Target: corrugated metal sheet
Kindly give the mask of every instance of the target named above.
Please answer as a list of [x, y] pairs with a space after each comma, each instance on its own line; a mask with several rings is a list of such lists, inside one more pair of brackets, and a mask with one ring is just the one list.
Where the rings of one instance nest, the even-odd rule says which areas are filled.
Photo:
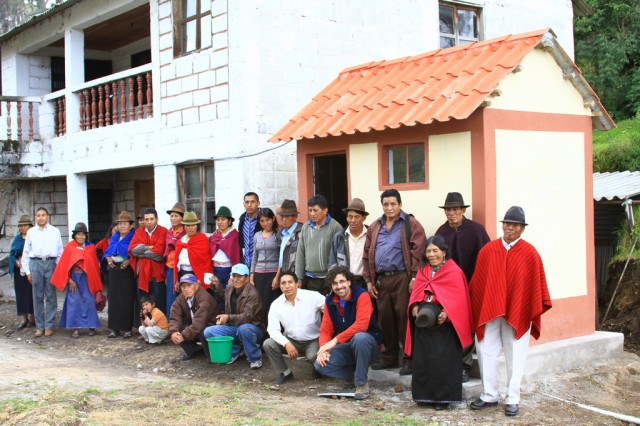
[[440, 49], [420, 55], [392, 60], [372, 62], [343, 70], [334, 81], [321, 91], [298, 113], [271, 138], [271, 142], [288, 141], [295, 139], [308, 139], [384, 130], [454, 119], [466, 119], [490, 96], [504, 78], [518, 66], [526, 55], [538, 46], [549, 49], [564, 72], [573, 76], [572, 82], [586, 99], [590, 99], [601, 113], [597, 128], [610, 128], [615, 126], [596, 96], [581, 75], [579, 70], [557, 43], [549, 28], [517, 35], [508, 35], [477, 43], [471, 43], [446, 49]]
[[599, 201], [603, 199], [609, 200], [631, 198], [640, 195], [640, 171], [624, 171], [619, 172], [594, 173], [593, 177], [594, 189], [594, 200]]

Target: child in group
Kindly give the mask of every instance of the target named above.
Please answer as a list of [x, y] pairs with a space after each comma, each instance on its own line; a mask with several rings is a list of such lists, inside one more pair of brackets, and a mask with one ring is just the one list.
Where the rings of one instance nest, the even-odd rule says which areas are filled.
[[155, 306], [155, 300], [153, 295], [146, 295], [140, 298], [141, 306], [141, 311], [140, 315], [141, 323], [139, 330], [140, 334], [148, 344], [160, 344], [168, 335], [168, 322], [166, 317], [162, 311]]

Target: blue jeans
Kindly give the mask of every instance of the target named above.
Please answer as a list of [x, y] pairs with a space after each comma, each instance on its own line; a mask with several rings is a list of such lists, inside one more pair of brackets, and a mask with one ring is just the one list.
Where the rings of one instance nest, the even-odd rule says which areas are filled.
[[358, 386], [368, 383], [368, 373], [369, 367], [374, 359], [378, 354], [378, 345], [373, 336], [366, 332], [361, 332], [355, 334], [350, 341], [344, 344], [338, 344], [331, 350], [329, 360], [324, 368], [316, 361], [313, 366], [320, 374], [345, 381], [349, 381], [353, 380], [355, 385]]
[[30, 259], [30, 271], [32, 278], [32, 286], [34, 306], [34, 314], [37, 330], [53, 329], [57, 308], [57, 298], [56, 289], [50, 282], [51, 277], [56, 266], [55, 259], [50, 260]]
[[205, 340], [210, 337], [223, 336], [234, 336], [232, 351], [232, 358], [242, 351], [240, 345], [243, 344], [248, 362], [254, 362], [262, 359], [260, 344], [263, 336], [263, 330], [251, 323], [246, 323], [238, 326], [230, 325], [216, 325], [208, 327], [204, 330], [204, 334]]
[[174, 286], [175, 282], [174, 277], [174, 268], [166, 268], [166, 310], [165, 314], [168, 318], [171, 310], [171, 306], [172, 306], [176, 298], [178, 293], [174, 292]]

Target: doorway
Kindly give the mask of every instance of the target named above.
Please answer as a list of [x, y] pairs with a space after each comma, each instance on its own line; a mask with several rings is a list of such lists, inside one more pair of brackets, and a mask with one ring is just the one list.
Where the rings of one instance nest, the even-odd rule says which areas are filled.
[[319, 156], [313, 157], [313, 172], [314, 194], [321, 194], [327, 198], [329, 214], [343, 226], [346, 226], [346, 216], [342, 210], [348, 205], [347, 161], [345, 153]]
[[87, 192], [88, 200], [88, 217], [90, 234], [90, 238], [92, 242], [96, 243], [104, 237], [113, 220], [113, 209], [112, 205], [113, 199], [113, 193], [111, 188], [89, 188]]

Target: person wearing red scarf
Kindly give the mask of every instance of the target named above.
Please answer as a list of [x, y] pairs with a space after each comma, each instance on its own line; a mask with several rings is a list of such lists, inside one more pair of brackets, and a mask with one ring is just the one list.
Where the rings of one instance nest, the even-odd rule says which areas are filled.
[[198, 231], [198, 227], [201, 222], [194, 212], [186, 211], [182, 222], [185, 229], [185, 235], [176, 242], [175, 258], [176, 262], [174, 270], [176, 285], [173, 290], [178, 290], [179, 278], [186, 274], [191, 274], [195, 275], [200, 285], [207, 291], [211, 285], [204, 277], [206, 273], [212, 274], [213, 270], [211, 256], [209, 249], [209, 241], [206, 235]]
[[[449, 247], [441, 236], [436, 235], [427, 239], [425, 254], [428, 264], [417, 272], [408, 307], [408, 325], [404, 349], [407, 356], [413, 358], [412, 388], [413, 399], [419, 404], [433, 404], [436, 410], [446, 409], [448, 404], [462, 401], [462, 366], [459, 361], [462, 353], [462, 348], [472, 344], [472, 316], [468, 290], [464, 273], [453, 260], [447, 258]], [[441, 310], [432, 327], [421, 327], [416, 324], [416, 318], [420, 311], [420, 304], [426, 301], [433, 304]]]
[[142, 212], [142, 217], [144, 225], [136, 229], [129, 246], [129, 251], [130, 263], [136, 277], [139, 291], [139, 297], [148, 294], [152, 294], [156, 302], [156, 307], [162, 311], [163, 313], [167, 311], [166, 302], [166, 296], [165, 273], [163, 262], [163, 256], [165, 251], [166, 243], [167, 229], [158, 224], [158, 218], [157, 211], [153, 208], [145, 208]]
[[541, 329], [541, 315], [552, 307], [542, 261], [536, 249], [529, 243], [521, 239], [521, 235], [527, 225], [523, 208], [514, 205], [506, 213], [502, 223], [503, 237], [489, 243], [480, 251], [470, 286], [473, 315], [476, 329], [476, 345], [483, 388], [480, 398], [471, 403], [470, 407], [475, 410], [497, 405], [499, 396], [497, 381], [497, 359], [501, 351], [504, 351], [507, 370], [507, 395], [505, 401], [505, 415], [514, 416], [519, 413], [520, 386], [525, 367], [530, 337], [539, 338]]
[[90, 336], [95, 335], [95, 328], [99, 328], [100, 324], [95, 305], [95, 294], [103, 289], [98, 261], [94, 244], [87, 242], [88, 234], [86, 223], [77, 223], [72, 233], [72, 241], [68, 243], [63, 252], [59, 262], [51, 278], [51, 284], [61, 291], [67, 289], [64, 305], [60, 320], [59, 327], [75, 329], [70, 336], [76, 338], [80, 336], [79, 328], [88, 328]]
[[166, 284], [166, 304], [168, 313], [179, 292], [174, 290], [177, 281], [177, 277], [173, 275], [176, 262], [175, 251], [177, 242], [186, 234], [182, 222], [186, 208], [183, 203], [177, 201], [171, 209], [166, 211], [169, 216], [171, 225], [167, 233], [165, 251], [163, 255], [165, 264]]

